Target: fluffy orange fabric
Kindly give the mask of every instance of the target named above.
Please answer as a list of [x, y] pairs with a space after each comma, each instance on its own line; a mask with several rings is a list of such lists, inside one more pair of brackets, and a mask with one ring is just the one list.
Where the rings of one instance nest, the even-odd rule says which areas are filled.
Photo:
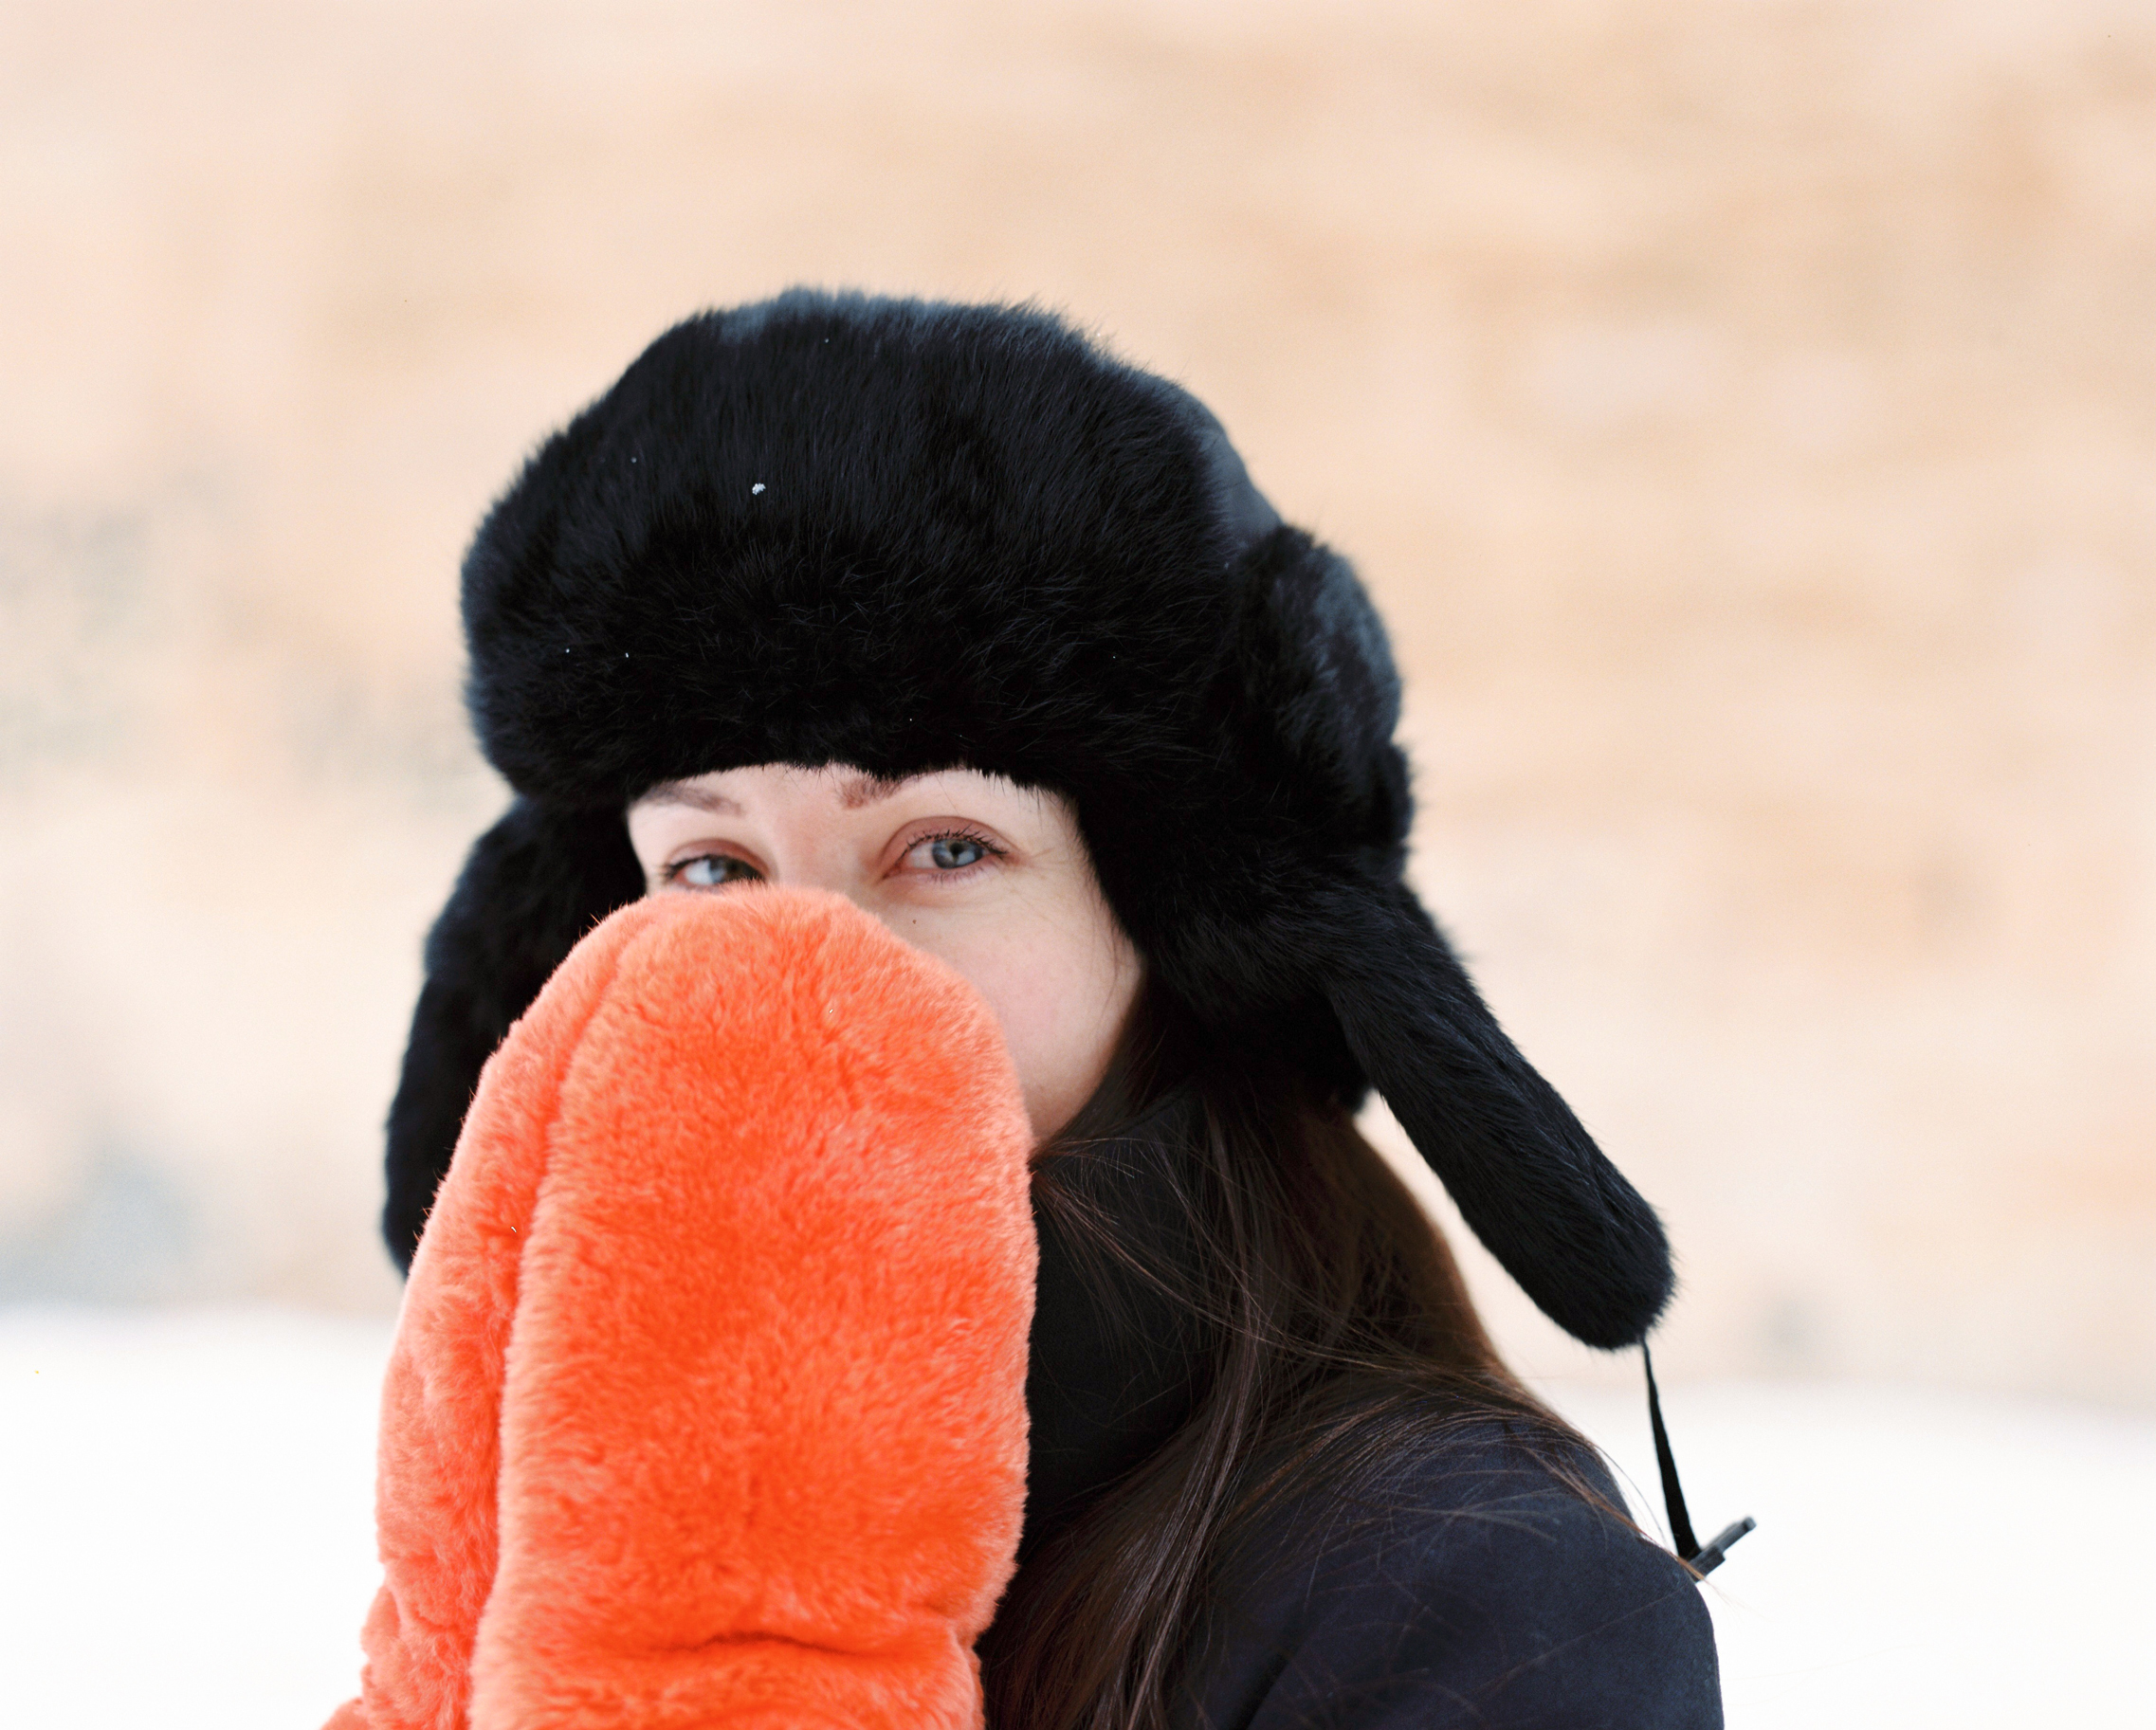
[[413, 1266], [383, 1397], [377, 1517], [386, 1580], [365, 1626], [363, 1692], [330, 1720], [332, 1730], [605, 1730], [955, 1727], [981, 1722], [973, 1647], [1014, 1567], [1026, 1469], [1025, 1368], [1035, 1269], [1022, 1095], [992, 1015], [965, 982], [833, 895], [761, 889], [648, 900], [612, 915], [577, 947], [488, 1065]]

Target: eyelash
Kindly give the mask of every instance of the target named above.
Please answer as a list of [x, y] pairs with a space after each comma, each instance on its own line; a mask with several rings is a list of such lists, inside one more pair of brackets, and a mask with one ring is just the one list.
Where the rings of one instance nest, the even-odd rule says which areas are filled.
[[689, 868], [707, 860], [722, 860], [751, 874], [753, 878], [760, 880], [761, 874], [753, 865], [732, 854], [714, 851], [694, 854], [672, 862], [664, 867], [663, 880], [668, 885], [676, 884]]

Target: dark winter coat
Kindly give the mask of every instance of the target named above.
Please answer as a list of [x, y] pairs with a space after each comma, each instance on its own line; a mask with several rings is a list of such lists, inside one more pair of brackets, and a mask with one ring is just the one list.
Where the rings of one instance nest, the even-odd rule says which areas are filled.
[[[1487, 1730], [1707, 1730], [1723, 1722], [1715, 1643], [1699, 1588], [1676, 1558], [1583, 1501], [1491, 1433], [1459, 1438], [1430, 1457], [1402, 1463], [1383, 1506], [1340, 1507], [1316, 1495], [1235, 1564], [1211, 1596], [1191, 1675], [1192, 1724], [1213, 1730], [1390, 1730], [1454, 1725]], [[1601, 1476], [1601, 1493], [1621, 1506], [1613, 1482]]]
[[[1215, 1567], [1180, 1684], [1188, 1730], [1710, 1730], [1723, 1722], [1715, 1642], [1698, 1583], [1675, 1557], [1556, 1479], [1501, 1420], [1465, 1425], [1416, 1457], [1398, 1459], [1374, 1489], [1352, 1501], [1324, 1482], [1306, 1485]], [[1046, 1545], [1165, 1441], [1195, 1406], [1200, 1376], [1181, 1316], [1155, 1289], [1084, 1254], [1047, 1211], [1035, 1210], [1041, 1259], [1028, 1391], [1032, 1428], [1029, 1501], [1013, 1602]], [[1163, 1187], [1133, 1159], [1110, 1186], [1089, 1186], [1088, 1196], [1142, 1256], [1172, 1261], [1181, 1254]], [[1586, 1459], [1583, 1473], [1613, 1508], [1625, 1505], [1605, 1467]], [[984, 1664], [996, 1663], [994, 1630], [983, 1644]]]

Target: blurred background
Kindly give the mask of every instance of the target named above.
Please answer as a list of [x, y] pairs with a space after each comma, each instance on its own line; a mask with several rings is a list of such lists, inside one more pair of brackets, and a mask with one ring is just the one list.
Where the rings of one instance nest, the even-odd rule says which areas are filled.
[[[2156, 16], [2143, 0], [1519, 0], [1506, 7], [1295, 0], [554, 5], [470, 0], [84, 0], [0, 11], [0, 1303], [269, 1303], [384, 1320], [399, 1289], [375, 1234], [380, 1136], [429, 922], [470, 841], [505, 801], [462, 722], [455, 573], [465, 538], [522, 456], [677, 317], [799, 282], [1045, 303], [1209, 401], [1278, 505], [1354, 557], [1396, 631], [1419, 778], [1418, 877], [1506, 1022], [1672, 1225], [1686, 1285], [1657, 1350], [1677, 1383], [1923, 1389], [2148, 1424], [2156, 1391]], [[1474, 1274], [1506, 1346], [1529, 1373], [1595, 1386], [1635, 1374], [1569, 1346], [1477, 1258]]]

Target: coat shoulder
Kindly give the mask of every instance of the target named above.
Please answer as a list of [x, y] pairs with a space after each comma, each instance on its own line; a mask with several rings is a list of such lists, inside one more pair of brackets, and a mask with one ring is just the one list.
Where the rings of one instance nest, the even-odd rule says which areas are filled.
[[1500, 1426], [1465, 1429], [1392, 1466], [1358, 1494], [1312, 1490], [1286, 1502], [1221, 1564], [1185, 1677], [1193, 1730], [1394, 1730], [1455, 1725], [1495, 1730], [1718, 1730], [1723, 1721], [1714, 1633], [1695, 1581], [1676, 1558], [1621, 1519], [1622, 1499], [1599, 1461], [1582, 1461], [1580, 1476], [1606, 1506], [1581, 1495]]

